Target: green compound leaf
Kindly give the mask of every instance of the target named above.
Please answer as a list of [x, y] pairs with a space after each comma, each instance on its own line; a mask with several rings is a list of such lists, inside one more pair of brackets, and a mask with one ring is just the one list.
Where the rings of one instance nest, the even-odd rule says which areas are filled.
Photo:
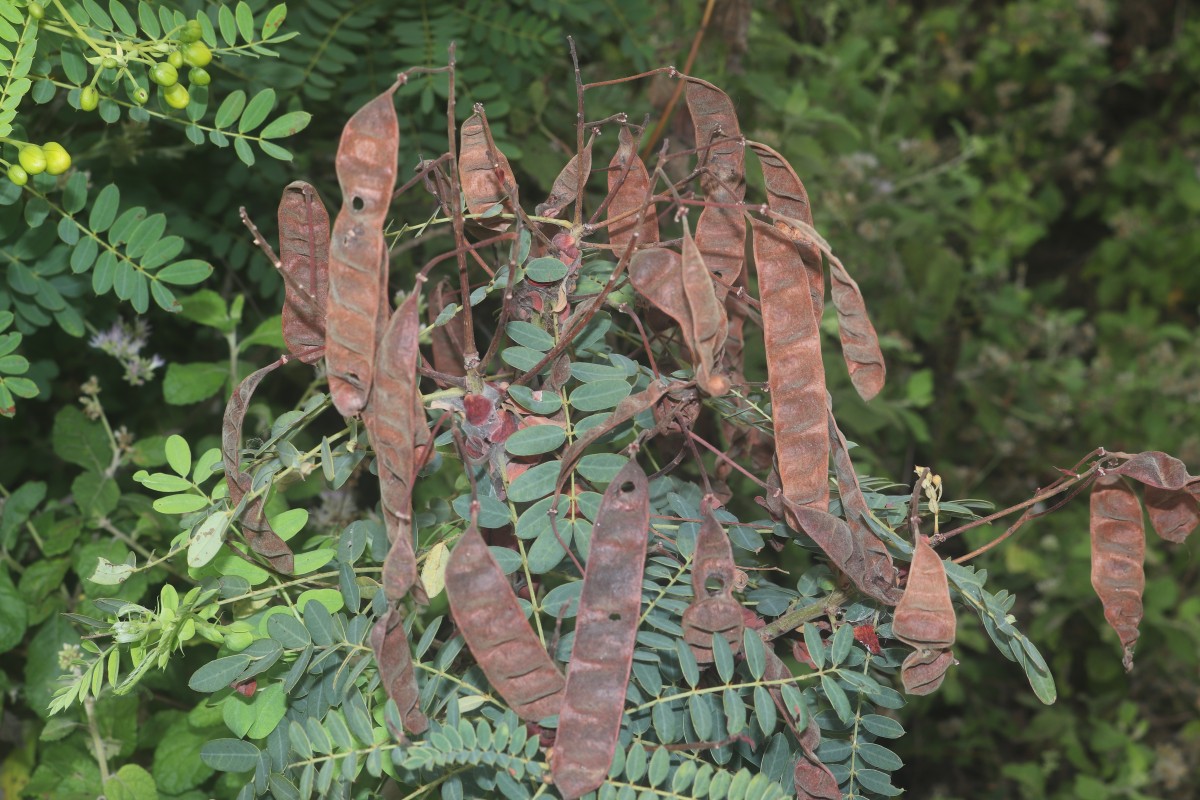
[[259, 749], [252, 744], [238, 739], [222, 738], [205, 743], [200, 750], [200, 756], [204, 763], [216, 770], [224, 772], [246, 772], [254, 769], [258, 761]]
[[[265, 139], [285, 138], [296, 134], [305, 129], [311, 121], [311, 114], [303, 111], [292, 111], [277, 118], [270, 123], [260, 132], [260, 136]], [[249, 114], [249, 108], [246, 113]]]

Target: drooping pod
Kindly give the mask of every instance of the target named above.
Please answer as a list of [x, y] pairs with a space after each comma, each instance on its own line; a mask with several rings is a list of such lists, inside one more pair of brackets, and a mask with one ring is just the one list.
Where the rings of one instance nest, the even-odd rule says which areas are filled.
[[683, 613], [682, 624], [685, 639], [699, 663], [713, 662], [712, 639], [714, 634], [720, 635], [728, 642], [733, 653], [741, 651], [744, 620], [741, 607], [732, 594], [735, 577], [735, 565], [729, 539], [719, 521], [710, 509], [706, 507], [701, 510], [703, 519], [697, 536], [692, 571], [693, 601]]
[[906, 693], [920, 695], [930, 693], [940, 686], [946, 671], [953, 662], [951, 649], [956, 637], [956, 619], [951, 600], [944, 564], [924, 535], [918, 534], [905, 592], [896, 608], [893, 620], [893, 635], [916, 649], [902, 664], [901, 677]]
[[536, 207], [535, 211], [537, 215], [542, 217], [557, 218], [567, 206], [576, 201], [583, 191], [591, 171], [592, 159], [592, 148], [595, 136], [585, 145], [582, 153], [575, 154], [564, 167], [554, 181], [547, 199]]
[[460, 134], [460, 147], [458, 163], [461, 188], [469, 213], [476, 216], [475, 222], [496, 231], [507, 230], [511, 222], [486, 216], [499, 203], [501, 213], [515, 214], [516, 205], [517, 182], [507, 159], [495, 144], [481, 104], [476, 104], [474, 114], [462, 123]]
[[387, 296], [388, 273], [385, 240], [383, 230], [396, 179], [399, 138], [398, 120], [393, 103], [395, 85], [358, 110], [344, 127], [335, 162], [344, 201], [335, 221], [331, 243], [326, 353], [330, 391], [336, 409], [344, 416], [357, 416], [366, 405], [374, 377], [377, 342], [391, 310]]
[[305, 363], [314, 363], [324, 356], [329, 282], [330, 224], [328, 214], [315, 188], [303, 181], [296, 181], [285, 187], [278, 209], [280, 271], [285, 283], [285, 301], [282, 313], [282, 324], [284, 339], [290, 352]]
[[391, 547], [385, 559], [382, 576], [383, 587], [389, 599], [400, 600], [416, 582], [417, 574], [412, 528], [412, 491], [417, 447], [426, 423], [420, 403], [417, 368], [420, 321], [417, 303], [418, 295], [414, 289], [394, 313], [379, 344], [375, 378], [370, 399], [363, 411], [363, 418], [377, 459], [383, 511]]
[[756, 268], [758, 272], [777, 458], [784, 497], [798, 505], [827, 513], [829, 497], [828, 471], [830, 446], [826, 417], [826, 393], [818, 324], [810, 299], [806, 275], [798, 253], [792, 242], [771, 226], [753, 220], [752, 233]]
[[685, 89], [686, 101], [695, 130], [701, 186], [707, 200], [718, 204], [704, 207], [696, 226], [695, 242], [704, 263], [714, 276], [718, 300], [724, 302], [729, 287], [737, 282], [743, 269], [746, 228], [741, 210], [729, 206], [741, 203], [745, 198], [745, 148], [733, 103], [726, 93], [706, 81], [688, 78]]
[[[287, 362], [288, 358], [284, 356], [275, 362], [254, 372], [242, 381], [227, 402], [222, 424], [222, 452], [230, 501], [235, 507], [251, 489], [251, 476], [240, 468], [241, 435], [245, 415], [254, 392], [265, 376]], [[269, 560], [273, 567], [281, 573], [288, 574], [294, 572], [294, 558], [289, 546], [274, 532], [265, 516], [265, 495], [260, 495], [249, 502], [242, 516], [242, 531], [251, 550]]]
[[633, 459], [620, 470], [603, 495], [597, 514], [579, 602], [574, 644], [569, 664], [552, 765], [553, 781], [565, 800], [573, 800], [600, 787], [608, 773], [620, 730], [626, 689], [629, 679], [641, 604], [641, 589], [649, 527], [649, 491], [646, 475]]
[[608, 228], [609, 243], [613, 246], [613, 258], [619, 258], [629, 246], [635, 232], [639, 233], [638, 242], [639, 247], [647, 247], [660, 241], [656, 206], [650, 203], [643, 214], [641, 226], [636, 225], [638, 212], [652, 195], [652, 184], [646, 166], [638, 154], [632, 135], [627, 126], [622, 126], [618, 135], [618, 149], [610, 163], [608, 174], [608, 187], [610, 199], [606, 212], [610, 224]]
[[423, 733], [428, 727], [428, 719], [419, 708], [419, 696], [410, 646], [401, 615], [395, 608], [391, 608], [374, 625], [371, 632], [371, 646], [375, 656], [381, 682], [389, 698], [395, 702], [406, 730], [415, 734]]
[[1109, 474], [1097, 478], [1092, 489], [1090, 501], [1091, 567], [1092, 585], [1103, 605], [1106, 619], [1117, 634], [1124, 649], [1123, 663], [1127, 671], [1132, 668], [1133, 651], [1139, 636], [1139, 627], [1143, 614], [1145, 535], [1141, 506], [1132, 490], [1116, 475]]
[[533, 722], [558, 713], [563, 701], [565, 679], [530, 626], [503, 571], [492, 555], [476, 527], [471, 524], [452, 552], [446, 569], [445, 582], [452, 615], [469, 648], [491, 684], [522, 719]]

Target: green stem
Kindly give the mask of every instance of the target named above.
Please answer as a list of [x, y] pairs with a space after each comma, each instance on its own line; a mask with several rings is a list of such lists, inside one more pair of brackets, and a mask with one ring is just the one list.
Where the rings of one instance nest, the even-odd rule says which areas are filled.
[[822, 616], [830, 609], [841, 605], [849, 599], [849, 593], [842, 590], [835, 590], [824, 598], [808, 605], [789, 611], [763, 628], [760, 634], [764, 641], [770, 641], [795, 629], [806, 623]]

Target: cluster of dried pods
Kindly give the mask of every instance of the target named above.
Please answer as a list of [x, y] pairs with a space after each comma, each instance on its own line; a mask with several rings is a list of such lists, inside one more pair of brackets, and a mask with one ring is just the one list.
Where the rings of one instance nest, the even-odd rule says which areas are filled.
[[[422, 371], [463, 394], [436, 403], [456, 415], [456, 443], [469, 469], [503, 493], [509, 480], [531, 464], [509, 462], [502, 443], [526, 421], [505, 398], [506, 386], [483, 380], [496, 345], [481, 359], [475, 351], [466, 264], [483, 246], [517, 239], [514, 229], [533, 231], [534, 256], [556, 257], [567, 269], [557, 282], [509, 281], [499, 327], [512, 316], [552, 331], [557, 343], [539, 364], [510, 381], [556, 392], [566, 382], [564, 351], [624, 275], [650, 310], [651, 334], [665, 354], [672, 336], [681, 340], [695, 374], [694, 382], [660, 379], [619, 403], [609, 419], [564, 448], [552, 511], [575, 465], [592, 442], [650, 408], [658, 425], [640, 436], [693, 434], [701, 396], [721, 396], [745, 381], [741, 357], [745, 322], [759, 324], [765, 340], [775, 439], [728, 427], [729, 452], [772, 464], [764, 506], [817, 543], [850, 585], [895, 610], [894, 635], [916, 649], [903, 664], [902, 681], [912, 694], [935, 690], [952, 660], [955, 622], [944, 566], [926, 537], [916, 534], [913, 564], [903, 589], [889, 551], [869, 527], [870, 514], [826, 391], [818, 325], [824, 309], [826, 262], [846, 365], [858, 394], [869, 400], [884, 386], [884, 361], [858, 286], [813, 228], [807, 192], [792, 167], [773, 148], [743, 139], [731, 99], [714, 85], [669, 71], [686, 82], [686, 103], [694, 124], [702, 200], [681, 197], [679, 184], [656, 195], [662, 164], [652, 173], [638, 154], [640, 133], [618, 116], [618, 149], [608, 166], [603, 222], [582, 223], [584, 189], [591, 171], [593, 135], [570, 160], [532, 220], [519, 208], [516, 179], [479, 108], [449, 138], [449, 153], [419, 166], [425, 185], [454, 224], [462, 316], [432, 330], [432, 370], [419, 348], [418, 297], [431, 261], [395, 312], [389, 303], [386, 216], [395, 190], [399, 136], [392, 87], [362, 108], [345, 126], [335, 162], [344, 200], [333, 226], [313, 187], [299, 181], [286, 188], [279, 209], [281, 257], [274, 260], [285, 280], [284, 337], [292, 357], [311, 364], [325, 358], [332, 400], [341, 415], [362, 416], [378, 462], [383, 512], [390, 541], [381, 587], [393, 604], [411, 594], [422, 603], [412, 532], [412, 483], [432, 444], [418, 385]], [[650, 533], [648, 479], [632, 458], [604, 491], [586, 560], [572, 655], [565, 675], [525, 619], [516, 593], [472, 520], [447, 561], [445, 584], [453, 618], [486, 678], [517, 714], [531, 724], [559, 716], [551, 763], [555, 787], [568, 800], [595, 790], [605, 779], [617, 744], [638, 624], [643, 565]], [[1093, 491], [1094, 584], [1128, 651], [1140, 616], [1142, 542], [1141, 509], [1118, 475], [1143, 481], [1154, 528], [1176, 542], [1197, 525], [1196, 480], [1160, 454], [1144, 454], [1110, 470]], [[713, 663], [713, 635], [722, 636], [738, 654], [746, 616], [733, 594], [735, 567], [730, 541], [713, 510], [720, 500], [706, 494], [692, 568], [694, 600], [683, 616], [684, 637], [699, 664]], [[244, 380], [227, 407], [223, 440], [231, 501], [250, 495], [242, 517], [247, 545], [282, 573], [292, 570], [292, 551], [270, 528], [239, 459], [242, 420], [251, 395], [265, 375], [289, 360], [288, 355]], [[371, 632], [381, 680], [410, 734], [425, 730], [403, 616], [394, 605]], [[814, 754], [821, 735], [811, 716], [805, 730], [792, 729], [803, 754], [793, 776], [800, 798], [838, 798], [838, 783]], [[586, 236], [605, 228], [616, 266], [602, 293], [571, 306]], [[693, 233], [684, 218], [680, 241], [660, 242], [658, 206], [684, 207], [703, 205]], [[765, 206], [746, 205], [746, 148], [757, 156], [766, 190]], [[448, 306], [453, 290], [440, 283], [426, 297], [431, 316]], [[748, 223], [760, 296], [754, 300], [744, 250]], [[765, 641], [770, 680], [787, 678], [788, 669]], [[830, 457], [844, 515], [830, 514]], [[483, 241], [468, 245], [461, 199]], [[574, 225], [546, 228], [574, 203]], [[777, 690], [771, 695], [789, 720]]]

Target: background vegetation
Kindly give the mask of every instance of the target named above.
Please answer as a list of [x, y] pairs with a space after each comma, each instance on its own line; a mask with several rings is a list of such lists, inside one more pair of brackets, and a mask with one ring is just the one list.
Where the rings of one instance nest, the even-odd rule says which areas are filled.
[[[745, 135], [770, 144], [793, 162], [812, 195], [817, 227], [858, 277], [889, 360], [889, 388], [868, 407], [832, 369], [829, 383], [862, 469], [905, 482], [917, 463], [942, 473], [948, 494], [1008, 504], [1024, 498], [1093, 447], [1167, 450], [1193, 466], [1200, 462], [1200, 225], [1200, 16], [1181, 2], [1110, 0], [891, 2], [717, 2], [690, 72], [719, 84], [735, 99]], [[80, 445], [85, 415], [100, 403], [117, 442], [130, 433], [132, 466], [160, 465], [168, 433], [214, 447], [229, 380], [268, 362], [279, 339], [257, 325], [277, 313], [283, 289], [236, 216], [243, 205], [271, 240], [280, 189], [300, 177], [336, 199], [331, 156], [345, 118], [407, 66], [442, 64], [448, 41], [458, 41], [463, 98], [485, 102], [500, 145], [524, 180], [547, 188], [573, 148], [574, 96], [564, 36], [576, 36], [588, 80], [684, 61], [707, 4], [537, 0], [373, 3], [338, 0], [290, 8], [277, 58], [220, 58], [213, 66], [213, 107], [232, 90], [276, 92], [272, 119], [292, 110], [310, 113], [312, 124], [285, 142], [291, 162], [191, 140], [185, 124], [82, 112], [65, 86], [32, 88], [18, 110], [26, 141], [62, 140], [95, 198], [110, 183], [120, 188], [120, 206], [164, 214], [169, 232], [215, 269], [174, 315], [150, 303], [137, 352], [114, 355], [88, 343], [115, 324], [135, 325], [131, 304], [62, 268], [69, 243], [56, 238], [57, 217], [28, 233], [32, 213], [10, 183], [0, 188], [0, 248], [7, 284], [0, 280], [0, 312], [11, 310], [38, 397], [18, 400], [15, 419], [0, 420], [3, 566], [0, 570], [0, 676], [6, 791], [24, 768], [29, 791], [56, 797], [78, 766], [73, 753], [36, 740], [53, 687], [44, 678], [71, 632], [62, 612], [101, 554], [119, 563], [129, 549], [112, 538], [114, 526], [155, 542], [168, 526], [147, 507], [124, 506], [82, 477], [107, 470], [107, 442]], [[938, 696], [909, 704], [898, 784], [917, 797], [1180, 797], [1195, 781], [1200, 763], [1200, 612], [1193, 547], [1151, 549], [1139, 666], [1127, 677], [1089, 587], [1087, 529], [1082, 506], [1036, 523], [976, 565], [997, 570], [1018, 597], [1015, 611], [1058, 675], [1059, 702], [1042, 707], [1015, 666], [992, 657], [983, 633], [962, 631], [957, 667]], [[104, 698], [95, 710], [112, 735], [148, 762], [169, 758], [206, 773], [178, 786], [197, 787], [212, 772], [184, 754], [150, 754], [161, 739], [213, 721], [184, 716], [197, 702], [160, 678], [150, 683], [161, 706], [139, 719], [134, 698]], [[400, 93], [402, 169], [442, 149], [444, 78], [418, 78]], [[641, 108], [656, 123], [674, 86], [667, 82], [617, 86], [596, 96], [591, 114]], [[293, 372], [265, 390], [289, 403], [307, 387]], [[34, 61], [32, 72], [72, 83], [63, 63]], [[313, 501], [328, 526], [358, 512]], [[686, 115], [675, 113], [663, 133], [685, 138]], [[1000, 532], [985, 528], [963, 538], [962, 552]], [[43, 539], [30, 547], [23, 507]], [[250, 2], [260, 28], [270, 3]], [[162, 359], [152, 376], [137, 359]], [[120, 492], [137, 488], [125, 471]]]

